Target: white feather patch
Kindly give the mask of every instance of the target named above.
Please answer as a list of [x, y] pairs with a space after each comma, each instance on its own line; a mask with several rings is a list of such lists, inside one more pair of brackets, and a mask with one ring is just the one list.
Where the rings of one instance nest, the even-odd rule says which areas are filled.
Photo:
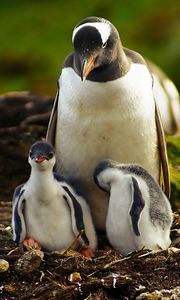
[[105, 44], [107, 41], [109, 37], [111, 32], [111, 28], [109, 23], [95, 22], [94, 23], [88, 22], [90, 23], [86, 23], [81, 25], [74, 29], [72, 37], [72, 43], [74, 40], [75, 36], [79, 30], [80, 31], [82, 28], [90, 26], [92, 27], [95, 27], [98, 31], [101, 37], [102, 43], [103, 44]]

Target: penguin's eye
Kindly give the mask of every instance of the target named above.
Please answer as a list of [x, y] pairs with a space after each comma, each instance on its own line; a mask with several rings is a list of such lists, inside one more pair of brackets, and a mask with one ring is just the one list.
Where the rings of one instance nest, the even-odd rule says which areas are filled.
[[33, 153], [31, 149], [29, 152], [29, 156], [32, 157]]
[[53, 156], [53, 152], [50, 152], [48, 156], [50, 160]]
[[107, 44], [107, 42], [105, 42], [102, 46], [102, 48], [106, 48]]

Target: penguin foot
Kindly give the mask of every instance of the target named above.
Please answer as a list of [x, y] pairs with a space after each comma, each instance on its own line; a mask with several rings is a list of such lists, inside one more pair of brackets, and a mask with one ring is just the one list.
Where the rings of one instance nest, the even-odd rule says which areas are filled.
[[79, 251], [79, 253], [86, 257], [92, 258], [95, 257], [94, 251], [90, 248], [81, 248]]
[[37, 243], [39, 242], [37, 242], [33, 239], [32, 238], [28, 238], [24, 240], [23, 245], [27, 250], [33, 249], [40, 250], [41, 250], [41, 246]]

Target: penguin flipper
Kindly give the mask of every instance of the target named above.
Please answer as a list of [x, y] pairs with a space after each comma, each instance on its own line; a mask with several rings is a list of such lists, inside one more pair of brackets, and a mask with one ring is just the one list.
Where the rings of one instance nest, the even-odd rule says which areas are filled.
[[47, 131], [46, 136], [46, 141], [53, 145], [55, 144], [55, 136], [57, 120], [57, 109], [59, 94], [59, 88], [58, 91], [57, 91], [53, 106], [49, 122]]
[[160, 185], [161, 185], [164, 192], [169, 199], [170, 197], [170, 181], [169, 170], [167, 152], [165, 138], [164, 132], [163, 130], [159, 112], [156, 102], [155, 103], [155, 109], [156, 123], [158, 138], [158, 144], [160, 156]]
[[25, 198], [23, 196], [25, 190], [24, 188], [24, 184], [22, 185], [17, 187], [14, 193], [13, 200], [12, 222], [13, 234], [13, 240], [19, 243], [23, 242], [26, 236], [26, 229], [24, 217]]
[[65, 191], [67, 196], [64, 196], [64, 199], [67, 203], [70, 209], [71, 215], [72, 225], [72, 229], [76, 237], [79, 233], [80, 235], [80, 239], [83, 245], [87, 246], [89, 245], [89, 241], [86, 234], [85, 230], [85, 226], [83, 218], [83, 213], [82, 208], [80, 204], [74, 195], [71, 191], [67, 186], [64, 185], [62, 186]]
[[132, 224], [134, 233], [138, 236], [140, 236], [139, 228], [138, 225], [141, 213], [145, 205], [145, 202], [142, 196], [142, 194], [139, 187], [137, 180], [133, 177], [132, 178], [132, 183], [131, 187], [132, 197], [132, 204], [129, 212], [131, 219]]

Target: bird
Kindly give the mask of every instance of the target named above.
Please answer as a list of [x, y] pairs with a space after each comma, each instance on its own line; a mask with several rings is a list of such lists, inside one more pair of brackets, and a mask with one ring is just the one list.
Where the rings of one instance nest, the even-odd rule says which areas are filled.
[[57, 157], [56, 168], [63, 176], [71, 177], [74, 182], [81, 182], [91, 209], [94, 222], [96, 229], [104, 231], [108, 204], [107, 195], [96, 186], [93, 179], [93, 172], [95, 167], [100, 160], [107, 158], [124, 163], [136, 163], [142, 165], [162, 186], [168, 196], [170, 192], [168, 162], [164, 134], [158, 110], [153, 93], [153, 78], [145, 61], [139, 53], [123, 47], [119, 34], [114, 25], [104, 18], [96, 17], [88, 17], [75, 26], [72, 35], [72, 42], [75, 50], [65, 59], [58, 82], [58, 88], [47, 129], [46, 140], [54, 145]]
[[123, 164], [107, 159], [100, 161], [96, 167], [94, 173], [94, 179], [98, 187], [106, 191], [109, 195], [109, 202], [106, 223], [106, 231], [109, 242], [115, 249], [120, 251], [124, 255], [140, 250], [144, 248], [152, 250], [166, 249], [171, 245], [170, 234], [170, 230], [173, 219], [172, 210], [169, 201], [158, 184], [153, 178], [142, 166], [135, 164]]
[[97, 244], [96, 235], [91, 215], [90, 210], [85, 200], [68, 182], [69, 181], [53, 171], [56, 159], [55, 152], [52, 145], [44, 141], [36, 141], [30, 148], [28, 157], [28, 161], [31, 167], [31, 171], [29, 179], [24, 183], [20, 185], [15, 189], [13, 197], [12, 230], [13, 228], [13, 240], [24, 245], [28, 249], [33, 247], [36, 249], [44, 249], [50, 251], [67, 249], [72, 241], [76, 240], [77, 235], [79, 238], [73, 248], [76, 250], [80, 249], [81, 253], [86, 256], [93, 257], [95, 248]]

